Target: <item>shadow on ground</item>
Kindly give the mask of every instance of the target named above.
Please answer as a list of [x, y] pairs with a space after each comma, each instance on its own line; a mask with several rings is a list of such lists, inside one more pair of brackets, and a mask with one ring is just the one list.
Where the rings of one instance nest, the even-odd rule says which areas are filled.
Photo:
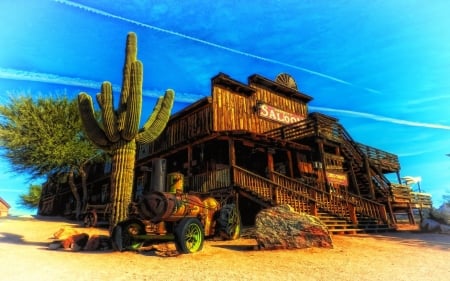
[[392, 232], [388, 232], [375, 234], [367, 234], [357, 235], [360, 237], [365, 237], [363, 236], [371, 237], [382, 240], [391, 241], [401, 244], [411, 246], [415, 246], [438, 249], [443, 250], [450, 250], [450, 235], [446, 234], [434, 233], [429, 233], [418, 231], [396, 231]]

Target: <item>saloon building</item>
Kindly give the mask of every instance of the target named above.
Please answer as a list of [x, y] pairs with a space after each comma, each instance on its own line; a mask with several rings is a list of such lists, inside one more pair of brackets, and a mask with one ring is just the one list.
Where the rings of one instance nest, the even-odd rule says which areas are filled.
[[[177, 190], [213, 196], [220, 201], [235, 200], [238, 204], [244, 225], [252, 225], [257, 212], [263, 208], [281, 204], [288, 204], [298, 211], [316, 215], [324, 221], [332, 232], [352, 233], [358, 231], [382, 230], [395, 228], [398, 214], [405, 214], [410, 224], [415, 222], [413, 209], [431, 207], [430, 195], [413, 193], [409, 187], [401, 184], [399, 159], [396, 155], [356, 142], [336, 118], [319, 113], [309, 113], [308, 107], [311, 97], [299, 91], [293, 78], [287, 74], [281, 74], [273, 81], [259, 75], [250, 76], [247, 83], [238, 82], [225, 74], [221, 73], [211, 79], [211, 95], [197, 101], [171, 117], [164, 131], [154, 143], [140, 146], [136, 157], [134, 201], [150, 190], [170, 191]], [[73, 212], [70, 190], [62, 179], [48, 183], [44, 189], [40, 210], [40, 214], [69, 214]], [[109, 184], [110, 162], [90, 167], [88, 185], [90, 205], [107, 207], [109, 200]], [[391, 183], [385, 175], [392, 173], [399, 183]]]

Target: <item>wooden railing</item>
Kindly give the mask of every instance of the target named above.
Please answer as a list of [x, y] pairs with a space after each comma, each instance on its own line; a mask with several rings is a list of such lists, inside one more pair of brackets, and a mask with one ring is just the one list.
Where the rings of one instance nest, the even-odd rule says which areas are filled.
[[307, 137], [314, 136], [315, 132], [315, 127], [313, 121], [309, 119], [304, 119], [304, 120], [291, 124], [287, 125], [265, 132], [268, 137], [284, 139], [289, 140], [293, 140]]
[[314, 199], [317, 203], [319, 207], [333, 214], [343, 218], [349, 218], [348, 209], [348, 202], [345, 202], [343, 199], [333, 195], [323, 190], [321, 190], [313, 186], [309, 186], [301, 182], [278, 173], [274, 172], [273, 175], [274, 182], [297, 192], [308, 195], [308, 197]]
[[352, 215], [352, 208], [355, 208], [355, 212], [362, 215], [372, 218], [377, 219], [379, 223], [388, 223], [388, 219], [385, 207], [383, 204], [358, 196], [342, 189], [337, 189], [331, 193], [317, 188], [312, 179], [309, 179], [309, 185], [296, 179], [290, 178], [278, 173], [274, 172], [274, 181], [279, 184], [283, 185], [298, 192], [308, 194], [310, 198], [314, 199], [317, 203], [319, 207], [321, 207], [325, 210], [342, 217], [349, 218], [353, 221], [356, 219]]
[[348, 201], [354, 202], [355, 207], [356, 209], [356, 213], [360, 214], [367, 217], [377, 219], [379, 223], [383, 223], [388, 224], [390, 223], [390, 219], [386, 211], [386, 206], [378, 202], [365, 198], [359, 196], [348, 192], [343, 192]]
[[273, 204], [293, 203], [287, 200], [285, 195], [289, 195], [301, 202], [306, 204], [311, 203], [315, 203], [315, 199], [311, 198], [309, 195], [304, 193], [299, 190], [293, 190], [285, 186], [279, 184], [268, 179], [253, 173], [249, 171], [237, 166], [233, 166], [233, 180], [234, 184], [254, 193], [256, 193], [260, 198]]
[[208, 192], [215, 189], [227, 187], [231, 186], [230, 167], [225, 168], [196, 175], [189, 178], [186, 178], [185, 189], [190, 191], [199, 192]]
[[393, 170], [399, 170], [400, 168], [398, 156], [394, 154], [372, 147], [359, 143], [355, 143], [358, 147], [374, 164], [379, 165], [383, 167], [388, 167]]
[[190, 178], [186, 178], [185, 188], [190, 191], [199, 192], [208, 192], [233, 185], [240, 186], [246, 190], [256, 194], [261, 200], [275, 204], [289, 204], [301, 211], [309, 212], [308, 206], [315, 206], [343, 218], [349, 219], [357, 224], [356, 213], [372, 218], [376, 219], [381, 223], [387, 223], [387, 217], [384, 205], [374, 201], [369, 200], [339, 189], [330, 193], [318, 188], [317, 181], [310, 179], [306, 183], [304, 178], [302, 181], [290, 178], [278, 173], [273, 172], [273, 181], [264, 177], [258, 175], [238, 166], [232, 166], [232, 171], [229, 167], [218, 170], [202, 174], [196, 175]]
[[424, 208], [432, 208], [432, 198], [431, 194], [419, 192], [411, 192], [411, 203], [421, 207]]

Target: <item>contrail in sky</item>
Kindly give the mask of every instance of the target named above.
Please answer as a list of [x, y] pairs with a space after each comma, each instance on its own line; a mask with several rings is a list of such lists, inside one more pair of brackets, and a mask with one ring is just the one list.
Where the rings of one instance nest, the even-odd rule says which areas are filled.
[[[0, 78], [7, 79], [39, 82], [69, 86], [73, 86], [92, 89], [98, 92], [100, 88], [101, 82], [91, 80], [62, 76], [45, 73], [40, 73], [4, 68], [0, 68]], [[309, 106], [310, 109], [319, 111], [332, 112], [342, 114], [349, 116], [358, 117], [379, 121], [403, 125], [428, 128], [450, 130], [450, 126], [429, 123], [417, 122], [399, 119], [377, 115], [369, 113], [323, 107]], [[204, 97], [204, 95], [187, 93], [177, 93], [177, 102], [181, 102], [192, 103]], [[165, 91], [156, 89], [154, 90], [144, 90], [142, 95], [146, 96], [156, 98], [162, 95]], [[120, 94], [121, 87], [118, 85], [113, 85], [113, 91]]]
[[89, 12], [123, 21], [160, 32], [176, 36], [200, 43], [206, 45], [227, 51], [236, 54], [245, 56], [259, 60], [287, 67], [311, 74], [317, 76], [343, 84], [362, 89], [368, 92], [381, 94], [381, 92], [373, 89], [359, 86], [347, 81], [319, 72], [302, 67], [277, 60], [260, 56], [211, 42], [191, 36], [174, 31], [158, 27], [127, 18], [109, 13], [108, 12], [70, 1], [62, 0], [53, 0], [56, 2], [88, 11]]
[[416, 127], [420, 127], [436, 129], [450, 130], [450, 126], [438, 124], [411, 121], [382, 116], [369, 113], [360, 112], [347, 110], [328, 108], [324, 107], [310, 106], [308, 107], [313, 110], [331, 112], [338, 113], [349, 116], [358, 117], [379, 121], [391, 123]]
[[[97, 93], [100, 89], [102, 82], [65, 76], [61, 76], [53, 74], [45, 73], [32, 72], [19, 70], [6, 68], [0, 68], [0, 78], [13, 80], [17, 80], [39, 82], [51, 84], [55, 84], [67, 86], [71, 86], [92, 89]], [[177, 93], [177, 101], [180, 102], [192, 103], [204, 97], [203, 95], [187, 93]], [[155, 90], [147, 90], [143, 89], [143, 95], [148, 97], [157, 98], [162, 95], [163, 95], [165, 91]], [[120, 85], [112, 85], [114, 93], [120, 93], [121, 89]]]

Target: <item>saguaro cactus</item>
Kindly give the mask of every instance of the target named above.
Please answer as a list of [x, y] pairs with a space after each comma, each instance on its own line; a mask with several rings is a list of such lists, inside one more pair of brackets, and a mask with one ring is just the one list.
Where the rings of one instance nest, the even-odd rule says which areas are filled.
[[102, 115], [101, 123], [97, 122], [91, 96], [81, 91], [78, 97], [79, 110], [86, 133], [92, 142], [112, 155], [111, 192], [111, 201], [113, 205], [110, 221], [111, 228], [119, 222], [126, 218], [128, 205], [131, 201], [132, 190], [134, 177], [134, 170], [136, 150], [136, 143], [148, 143], [154, 141], [161, 133], [167, 124], [173, 104], [174, 96], [174, 90], [167, 90], [163, 98], [159, 98], [151, 115], [139, 131], [139, 125], [141, 113], [143, 65], [137, 58], [137, 39], [135, 33], [130, 32], [127, 37], [125, 62], [123, 70], [123, 79], [120, 100], [117, 110], [114, 109], [112, 89], [111, 82], [103, 82], [100, 92], [97, 96], [97, 101], [100, 107]]

